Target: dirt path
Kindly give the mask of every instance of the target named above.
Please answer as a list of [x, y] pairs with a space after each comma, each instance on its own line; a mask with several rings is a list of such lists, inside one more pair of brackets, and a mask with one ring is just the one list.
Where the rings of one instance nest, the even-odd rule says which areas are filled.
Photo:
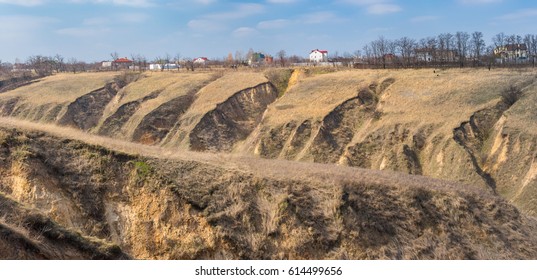
[[447, 190], [466, 190], [479, 192], [479, 188], [459, 183], [388, 171], [369, 170], [337, 165], [262, 159], [244, 155], [213, 153], [203, 153], [145, 145], [86, 133], [76, 129], [47, 124], [35, 123], [17, 119], [0, 117], [0, 127], [42, 132], [57, 137], [80, 141], [88, 144], [101, 146], [114, 151], [153, 158], [186, 161], [193, 161], [231, 170], [235, 170], [277, 180], [292, 180], [310, 182], [320, 182], [326, 184], [330, 184], [338, 182], [362, 182], [368, 185], [400, 187], [423, 187]]

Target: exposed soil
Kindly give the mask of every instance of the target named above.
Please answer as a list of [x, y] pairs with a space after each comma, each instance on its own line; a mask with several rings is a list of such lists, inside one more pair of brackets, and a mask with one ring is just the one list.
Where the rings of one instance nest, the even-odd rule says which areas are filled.
[[197, 151], [230, 151], [237, 142], [245, 139], [254, 129], [261, 120], [263, 114], [268, 105], [275, 101], [278, 96], [278, 92], [271, 83], [265, 83], [251, 88], [245, 89], [235, 94], [224, 102], [217, 105], [215, 109], [205, 114], [189, 135], [190, 141], [190, 149]]
[[192, 94], [181, 96], [161, 105], [150, 113], [145, 116], [140, 124], [134, 132], [132, 139], [133, 141], [150, 145], [160, 143], [177, 123], [182, 116], [195, 100], [195, 96]]
[[156, 91], [142, 98], [125, 104], [119, 107], [116, 112], [106, 119], [101, 127], [97, 133], [101, 135], [111, 136], [115, 136], [128, 121], [143, 103], [149, 100], [157, 98], [161, 91]]
[[[537, 240], [534, 234], [537, 223], [497, 196], [485, 193], [476, 188], [422, 177], [397, 174], [396, 178], [377, 176], [376, 172], [356, 169], [359, 180], [335, 176], [317, 180], [293, 179], [292, 172], [279, 175], [279, 179], [226, 167], [185, 160], [148, 158], [120, 153], [72, 140], [55, 138], [45, 134], [1, 129], [0, 163], [0, 197], [2, 210], [11, 224], [22, 221], [22, 227], [32, 232], [39, 232], [46, 242], [46, 247], [7, 226], [5, 222], [0, 223], [1, 240], [0, 245], [7, 248], [0, 252], [1, 258], [126, 258], [125, 251], [130, 257], [146, 259], [533, 259], [537, 257]], [[5, 198], [16, 197], [24, 206], [47, 205], [36, 210], [8, 210], [18, 207], [14, 201]], [[289, 170], [299, 170], [304, 167], [299, 163], [287, 163]], [[63, 211], [60, 206], [73, 207], [68, 211]], [[16, 211], [18, 219], [10, 217]], [[253, 161], [250, 165], [266, 163]], [[323, 166], [311, 165], [314, 170]], [[63, 203], [55, 203], [61, 196]]]
[[78, 128], [84, 131], [87, 131], [96, 126], [103, 113], [106, 106], [113, 98], [116, 95], [120, 88], [118, 84], [114, 83], [111, 83], [100, 89], [96, 90], [76, 99], [73, 103], [69, 104], [67, 108], [67, 112], [62, 116], [58, 122], [58, 124]]

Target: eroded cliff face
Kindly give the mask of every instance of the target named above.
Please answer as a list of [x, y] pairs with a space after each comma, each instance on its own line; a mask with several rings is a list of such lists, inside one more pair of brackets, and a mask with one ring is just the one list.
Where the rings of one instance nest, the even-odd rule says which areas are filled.
[[[233, 158], [220, 165], [166, 158], [149, 158], [125, 154], [71, 140], [52, 137], [42, 133], [1, 129], [0, 154], [0, 200], [3, 213], [11, 213], [14, 206], [27, 208], [35, 214], [19, 210], [17, 220], [9, 215], [0, 222], [0, 240], [20, 240], [16, 242], [0, 243], [6, 250], [0, 251], [0, 258], [114, 258], [128, 257], [147, 259], [422, 259], [532, 259], [537, 257], [537, 240], [533, 233], [537, 223], [497, 196], [483, 192], [476, 188], [443, 181], [401, 174], [389, 174], [345, 167], [329, 167], [287, 162], [286, 166], [274, 165], [276, 178], [255, 171], [257, 165], [266, 165], [266, 161], [255, 159], [235, 159], [252, 170], [238, 170]], [[79, 236], [75, 241], [51, 242], [56, 251], [44, 251], [40, 254], [14, 255], [7, 250], [26, 242], [25, 249], [34, 251], [33, 239], [19, 238], [16, 231], [6, 229], [6, 224], [21, 220], [21, 228], [39, 227], [47, 239], [62, 236]], [[62, 252], [58, 246], [74, 246], [86, 254], [56, 256], [50, 252]], [[330, 177], [307, 175], [320, 168]], [[50, 224], [63, 232], [49, 231]], [[291, 172], [300, 172], [305, 177], [297, 177]]]
[[197, 151], [214, 151], [218, 152], [223, 151], [230, 152], [237, 142], [246, 139], [259, 123], [268, 105], [275, 101], [279, 94], [272, 84], [268, 83], [264, 83], [251, 88], [245, 89], [235, 94], [222, 103], [217, 105], [215, 109], [205, 114], [191, 132], [189, 136], [190, 140], [190, 149]]
[[[379, 170], [389, 170], [473, 184], [509, 199], [524, 212], [536, 215], [537, 204], [532, 203], [537, 185], [535, 106], [537, 95], [534, 71], [474, 71], [452, 70], [432, 72], [428, 70], [374, 71], [347, 71], [324, 73], [320, 70], [276, 70], [268, 72], [234, 72], [215, 74], [188, 74], [154, 73], [128, 79], [120, 84], [109, 77], [83, 77], [84, 80], [99, 81], [81, 88], [71, 86], [63, 93], [64, 83], [81, 76], [45, 78], [0, 95], [0, 111], [2, 115], [33, 121], [65, 125], [106, 136], [182, 151], [186, 150], [250, 154], [265, 158], [333, 164]], [[43, 102], [28, 99], [28, 95], [39, 86], [55, 88], [53, 102], [45, 98]], [[502, 95], [512, 87], [522, 94], [514, 99]], [[85, 93], [85, 87], [93, 89]]]

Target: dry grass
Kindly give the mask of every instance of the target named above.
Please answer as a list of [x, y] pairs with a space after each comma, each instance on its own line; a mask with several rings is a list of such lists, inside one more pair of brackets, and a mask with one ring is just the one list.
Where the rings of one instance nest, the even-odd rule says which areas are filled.
[[146, 115], [163, 104], [175, 98], [189, 94], [192, 94], [192, 91], [215, 79], [215, 73], [178, 73], [156, 72], [146, 74], [143, 78], [134, 83], [129, 84], [128, 86], [122, 89], [114, 99], [106, 108], [104, 113], [96, 130], [98, 130], [100, 125], [121, 106], [127, 103], [139, 100], [157, 91], [160, 92], [158, 97], [144, 102], [140, 107], [124, 126], [124, 139], [130, 139], [135, 129]]
[[117, 73], [107, 72], [101, 73], [87, 73], [73, 74], [63, 73], [41, 79], [38, 83], [34, 83], [3, 94], [0, 98], [5, 99], [15, 97], [22, 97], [27, 102], [38, 105], [51, 103], [55, 103], [59, 104], [68, 102], [72, 102], [81, 96], [104, 86], [108, 82], [113, 80]]
[[290, 161], [261, 159], [253, 156], [231, 154], [203, 153], [184, 151], [178, 154], [176, 149], [170, 149], [162, 147], [150, 146], [89, 134], [76, 129], [47, 124], [38, 124], [11, 118], [0, 118], [0, 126], [10, 128], [44, 132], [57, 137], [78, 140], [93, 145], [101, 146], [111, 150], [133, 155], [140, 155], [154, 158], [192, 161], [233, 170], [260, 175], [264, 177], [280, 180], [290, 180], [309, 181], [319, 183], [332, 183], [358, 180], [370, 184], [419, 186], [425, 184], [432, 188], [447, 189], [466, 187], [473, 190], [472, 187], [443, 180], [438, 180], [426, 177], [414, 176], [396, 172], [386, 171], [369, 170], [329, 164], [320, 164], [304, 162], [294, 162]]
[[489, 105], [500, 99], [501, 90], [506, 84], [513, 85], [525, 85], [535, 77], [535, 71], [516, 72], [502, 69], [490, 71], [469, 69], [465, 70], [453, 69], [433, 72], [430, 68], [422, 70], [362, 70], [344, 71], [319, 75], [303, 75], [297, 82], [296, 73], [292, 80], [295, 85], [290, 88], [286, 95], [270, 106], [265, 116], [263, 125], [274, 127], [294, 121], [300, 123], [306, 119], [320, 120], [345, 100], [357, 95], [359, 89], [366, 87], [373, 83], [380, 83], [386, 79], [391, 78], [395, 79], [395, 83], [387, 90], [381, 98], [380, 108], [383, 112], [381, 125], [390, 125], [398, 123], [427, 123], [440, 124], [446, 133], [459, 125], [462, 121], [467, 120], [472, 113]]
[[[174, 143], [178, 138], [179, 134], [189, 133], [196, 126], [203, 116], [212, 110], [235, 94], [244, 89], [256, 86], [260, 84], [269, 82], [263, 73], [241, 72], [228, 72], [227, 74], [203, 88], [197, 93], [195, 101], [180, 119], [181, 125], [177, 134], [168, 136], [167, 143]], [[186, 147], [188, 138], [185, 138], [183, 143], [179, 144]]]
[[[88, 135], [75, 130], [4, 119], [0, 119], [1, 126], [49, 133], [55, 136], [32, 132], [23, 132], [28, 138], [27, 143], [36, 154], [35, 158], [47, 163], [52, 169], [62, 165], [68, 177], [80, 179], [69, 185], [74, 200], [92, 191], [89, 202], [93, 205], [106, 204], [106, 221], [114, 230], [122, 246], [135, 257], [143, 258], [312, 259], [463, 259], [484, 258], [505, 259], [534, 258], [537, 254], [537, 242], [531, 233], [535, 231], [535, 221], [527, 219], [503, 200], [474, 187], [417, 176], [328, 165], [259, 159], [229, 155], [184, 153]], [[106, 156], [106, 172], [110, 172], [106, 187], [92, 189], [84, 178], [102, 170], [94, 165], [101, 156]], [[77, 235], [55, 229], [46, 235], [53, 238], [59, 234], [66, 234], [69, 242], [78, 242]], [[26, 219], [39, 227], [51, 225], [46, 219]], [[145, 157], [129, 156], [117, 151], [149, 156]], [[137, 166], [148, 166], [142, 170], [137, 170]], [[64, 141], [65, 138], [83, 141]]]

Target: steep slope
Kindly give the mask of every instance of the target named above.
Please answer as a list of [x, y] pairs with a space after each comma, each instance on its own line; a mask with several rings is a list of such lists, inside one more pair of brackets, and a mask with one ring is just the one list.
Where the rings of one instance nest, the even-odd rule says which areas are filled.
[[[165, 146], [170, 147], [192, 148], [196, 150], [229, 150], [237, 141], [242, 140], [257, 123], [267, 105], [274, 101], [277, 96], [277, 92], [267, 79], [263, 73], [233, 72], [227, 74], [200, 90], [195, 96], [195, 100], [187, 111], [182, 115], [173, 131], [164, 139]], [[214, 140], [222, 136], [221, 142]], [[240, 127], [244, 125], [244, 130]]]
[[[157, 147], [140, 151], [135, 144], [117, 144], [125, 149], [160, 155], [160, 158], [130, 155], [73, 140], [57, 138], [43, 133], [1, 129], [0, 198], [11, 197], [30, 207], [35, 207], [62, 225], [92, 236], [112, 241], [134, 258], [157, 259], [326, 259], [533, 259], [537, 257], [536, 221], [521, 214], [504, 200], [473, 187], [416, 176], [327, 165], [272, 161], [241, 157], [193, 154], [164, 157]], [[9, 258], [40, 258], [40, 254], [20, 255], [1, 255], [11, 251], [0, 251], [0, 255]], [[6, 231], [2, 222], [0, 232], [13, 240], [19, 238], [12, 230]], [[87, 135], [73, 132], [72, 137], [93, 141]], [[33, 215], [22, 213], [21, 217], [27, 220]], [[111, 146], [114, 141], [102, 141]], [[57, 248], [68, 241], [52, 246]], [[15, 245], [3, 242], [0, 246]]]
[[2, 217], [0, 221], [0, 259], [26, 259], [30, 260], [43, 259], [127, 259], [131, 257], [123, 253], [119, 246], [93, 237], [84, 236], [75, 231], [66, 229], [47, 217], [36, 211], [25, 208], [20, 204], [0, 193], [0, 209], [2, 212]]
[[[447, 70], [434, 72], [430, 70], [405, 70], [401, 71], [347, 71], [316, 75], [303, 75], [295, 81], [284, 96], [269, 106], [261, 123], [238, 150], [257, 154], [262, 157], [341, 164], [371, 169], [392, 170], [476, 184], [502, 195], [532, 215], [537, 213], [537, 205], [524, 198], [532, 194], [537, 182], [533, 166], [535, 152], [534, 103], [537, 93], [533, 71], [521, 71]], [[503, 101], [503, 95], [511, 88], [522, 92], [520, 100]]]
[[0, 102], [2, 109], [0, 112], [2, 116], [10, 116], [28, 120], [47, 122], [54, 122], [60, 119], [67, 110], [67, 106], [86, 94], [96, 91], [102, 88], [107, 84], [112, 82], [117, 73], [81, 73], [79, 74], [64, 74], [46, 77], [37, 81], [4, 93], [0, 96]]
[[[0, 95], [0, 111], [2, 115], [36, 122], [62, 124], [105, 136], [173, 149], [180, 154], [187, 151], [224, 152], [255, 155], [264, 158], [336, 164], [379, 170], [389, 170], [479, 185], [485, 190], [502, 195], [528, 214], [535, 215], [537, 210], [534, 200], [537, 195], [536, 154], [535, 101], [537, 97], [534, 69], [501, 69], [489, 71], [480, 69], [418, 70], [368, 70], [338, 71], [316, 67], [309, 69], [281, 69], [194, 73], [145, 73], [130, 80], [115, 73], [65, 74], [44, 78]], [[505, 100], [504, 94], [511, 89], [521, 92], [519, 99]], [[129, 80], [119, 86], [118, 80]]]

